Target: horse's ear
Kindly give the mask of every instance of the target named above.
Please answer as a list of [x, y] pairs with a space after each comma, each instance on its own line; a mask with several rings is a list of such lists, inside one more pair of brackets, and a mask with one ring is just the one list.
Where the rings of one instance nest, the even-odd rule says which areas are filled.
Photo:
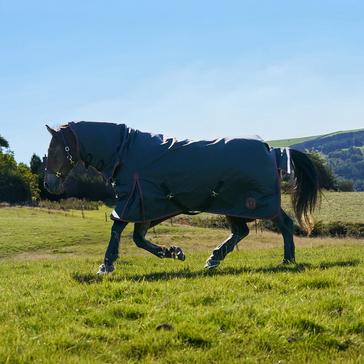
[[56, 131], [47, 125], [46, 126], [46, 127], [49, 133], [53, 136], [57, 135], [56, 134]]

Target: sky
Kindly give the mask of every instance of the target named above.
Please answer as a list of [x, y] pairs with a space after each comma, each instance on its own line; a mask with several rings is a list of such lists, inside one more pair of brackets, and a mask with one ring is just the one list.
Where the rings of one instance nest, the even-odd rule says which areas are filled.
[[32, 1], [0, 0], [0, 134], [8, 140], [17, 160], [28, 163], [33, 152], [41, 156], [47, 153], [50, 137], [44, 124], [55, 126], [76, 120], [121, 122], [139, 130], [160, 133], [180, 139], [210, 139], [223, 136], [259, 135], [266, 140], [307, 136], [364, 127], [364, 2], [347, 0], [294, 1], [266, 0], [237, 1], [191, 0], [76, 1], [62, 0]]

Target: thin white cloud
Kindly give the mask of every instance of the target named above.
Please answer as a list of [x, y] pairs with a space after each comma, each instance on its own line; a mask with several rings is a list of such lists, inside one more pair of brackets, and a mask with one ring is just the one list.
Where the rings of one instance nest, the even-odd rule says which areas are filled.
[[123, 96], [99, 101], [83, 105], [67, 114], [71, 119], [96, 120], [107, 120], [126, 123], [135, 128], [172, 135], [182, 138], [186, 137], [194, 139], [229, 135], [259, 134], [266, 139], [310, 135], [340, 129], [360, 127], [360, 123], [364, 120], [364, 107], [362, 103], [364, 88], [356, 87], [352, 93], [348, 85], [342, 84], [342, 78], [335, 79], [324, 76], [321, 71], [325, 62], [307, 59], [303, 60], [292, 59], [287, 62], [259, 67], [246, 63], [230, 65], [219, 68], [205, 68], [200, 64], [167, 72], [146, 80], [129, 89]]

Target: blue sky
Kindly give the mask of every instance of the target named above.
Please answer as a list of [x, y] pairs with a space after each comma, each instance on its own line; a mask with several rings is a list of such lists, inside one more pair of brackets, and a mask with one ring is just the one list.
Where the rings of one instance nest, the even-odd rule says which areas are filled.
[[364, 1], [228, 1], [67, 1], [0, 1], [0, 134], [7, 138], [18, 161], [28, 162], [33, 152], [42, 155], [46, 153], [50, 137], [43, 126], [46, 122], [53, 126], [73, 120], [88, 120], [122, 122], [140, 130], [162, 133], [179, 138], [195, 139], [256, 134], [267, 140], [320, 134], [334, 131], [364, 127]]

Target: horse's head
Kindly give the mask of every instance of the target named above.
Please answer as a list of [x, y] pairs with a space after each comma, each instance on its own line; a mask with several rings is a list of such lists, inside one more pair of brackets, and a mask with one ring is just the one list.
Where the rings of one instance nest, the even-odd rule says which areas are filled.
[[57, 131], [46, 125], [47, 129], [52, 136], [48, 151], [48, 156], [46, 159], [46, 165], [44, 183], [45, 188], [51, 193], [56, 194], [60, 194], [64, 192], [64, 182], [67, 176], [78, 160], [77, 146], [75, 136], [68, 126], [62, 127]]

